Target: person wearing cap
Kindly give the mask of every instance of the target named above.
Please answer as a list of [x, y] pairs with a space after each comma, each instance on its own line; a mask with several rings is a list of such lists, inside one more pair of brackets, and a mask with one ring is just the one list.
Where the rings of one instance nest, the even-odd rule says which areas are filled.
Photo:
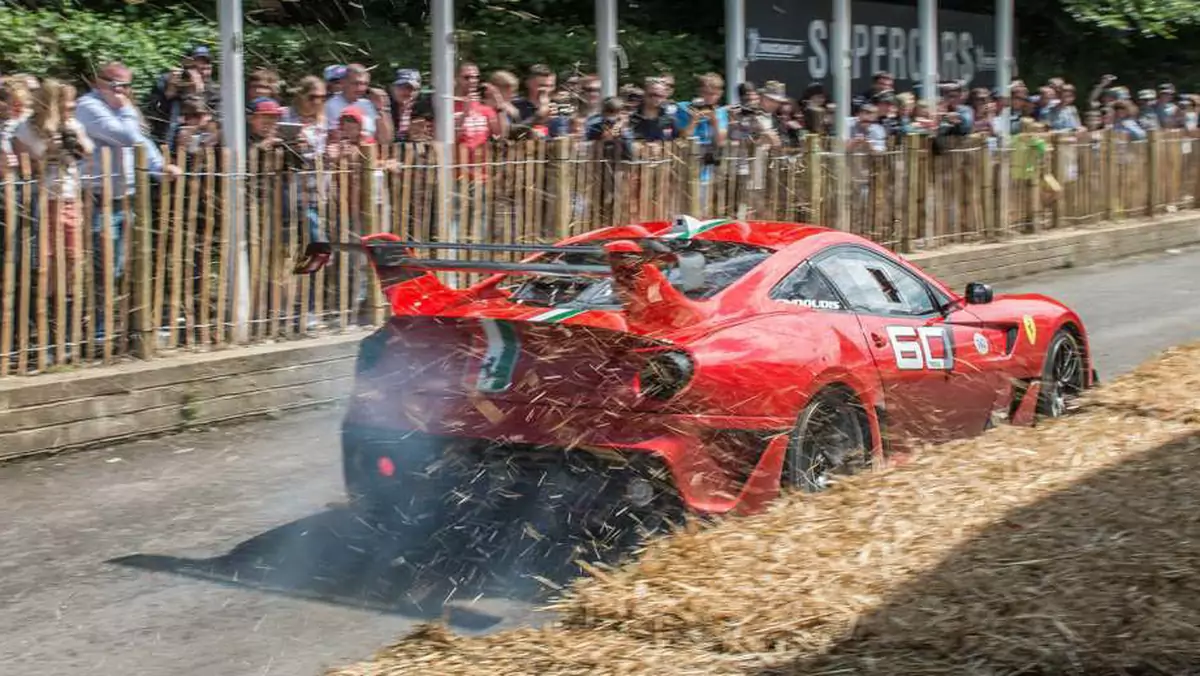
[[248, 127], [248, 135], [247, 140], [251, 147], [256, 147], [262, 150], [270, 150], [276, 147], [280, 142], [278, 134], [278, 125], [284, 113], [284, 109], [276, 100], [266, 97], [260, 97], [250, 102], [251, 114]]
[[336, 64], [325, 68], [323, 74], [329, 97], [342, 93], [343, 84], [348, 71], [346, 65]]
[[403, 142], [408, 140], [409, 132], [413, 119], [413, 115], [420, 95], [421, 81], [419, 72], [414, 69], [398, 69], [391, 88], [392, 104], [391, 108], [395, 142]]
[[791, 133], [787, 126], [787, 119], [779, 115], [781, 108], [789, 101], [784, 83], [776, 80], [768, 80], [760, 90], [760, 105], [763, 111], [772, 121], [772, 126], [777, 137], [782, 140]]
[[1179, 128], [1183, 126], [1179, 107], [1176, 103], [1176, 91], [1174, 85], [1168, 82], [1159, 85], [1157, 100], [1155, 106], [1155, 111], [1160, 128], [1167, 129]]
[[963, 92], [961, 82], [948, 82], [942, 84], [939, 118], [938, 136], [965, 136], [971, 134], [974, 129], [974, 116], [972, 110], [963, 103]]
[[896, 97], [894, 92], [890, 90], [883, 90], [876, 93], [869, 102], [877, 108], [877, 123], [886, 131], [888, 136], [896, 136], [902, 133], [902, 123], [898, 114]]
[[1142, 89], [1138, 91], [1138, 110], [1137, 121], [1139, 126], [1145, 131], [1158, 130], [1160, 127], [1156, 103], [1158, 97], [1156, 93], [1153, 89]]
[[169, 141], [176, 135], [180, 122], [181, 100], [189, 96], [200, 96], [211, 110], [219, 106], [219, 92], [210, 80], [213, 70], [209, 48], [201, 45], [193, 48], [183, 55], [179, 67], [161, 75], [158, 79], [146, 103], [144, 111], [149, 122], [151, 138], [162, 141]]

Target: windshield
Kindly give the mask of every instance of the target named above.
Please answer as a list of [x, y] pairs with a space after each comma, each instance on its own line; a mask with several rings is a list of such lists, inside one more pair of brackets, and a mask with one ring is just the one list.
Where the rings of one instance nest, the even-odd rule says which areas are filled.
[[[702, 254], [704, 258], [703, 283], [697, 288], [682, 292], [694, 301], [710, 298], [736, 282], [772, 254], [771, 249], [738, 243], [700, 240], [659, 240], [676, 253]], [[512, 292], [512, 300], [528, 304], [555, 307], [620, 308], [620, 304], [609, 278], [546, 276], [514, 277], [511, 284], [505, 284]], [[607, 265], [604, 255], [565, 253], [558, 253], [542, 258], [546, 262], [573, 264]], [[682, 280], [682, 272], [676, 265], [663, 270], [667, 279], [678, 289]], [[595, 246], [596, 242], [588, 242], [582, 246]]]

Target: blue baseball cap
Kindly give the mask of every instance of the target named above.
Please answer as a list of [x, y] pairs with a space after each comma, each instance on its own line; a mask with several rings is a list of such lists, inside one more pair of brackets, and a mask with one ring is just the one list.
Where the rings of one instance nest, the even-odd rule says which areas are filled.
[[397, 86], [409, 86], [415, 89], [420, 89], [421, 83], [420, 73], [414, 69], [398, 69], [396, 73], [396, 77], [393, 84]]
[[346, 76], [347, 72], [346, 66], [338, 64], [329, 66], [324, 71], [324, 79], [328, 82], [338, 81], [342, 79]]
[[211, 54], [210, 50], [207, 46], [199, 45], [192, 49], [189, 55], [192, 59], [201, 58], [211, 61]]

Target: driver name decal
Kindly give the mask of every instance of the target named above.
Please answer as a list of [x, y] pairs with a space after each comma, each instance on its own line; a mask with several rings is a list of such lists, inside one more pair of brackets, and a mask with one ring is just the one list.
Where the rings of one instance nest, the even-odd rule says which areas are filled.
[[841, 310], [841, 303], [837, 301], [804, 299], [783, 299], [782, 302], [794, 305], [805, 307], [812, 309], [831, 310]]

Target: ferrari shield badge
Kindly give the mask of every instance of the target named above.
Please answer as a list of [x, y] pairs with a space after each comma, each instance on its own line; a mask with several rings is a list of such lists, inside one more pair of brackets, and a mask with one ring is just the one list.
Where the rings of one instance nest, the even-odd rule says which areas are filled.
[[520, 350], [520, 342], [519, 335], [510, 323], [496, 320], [485, 319], [481, 320], [487, 341], [487, 348], [478, 374], [477, 389], [481, 392], [492, 393], [505, 391], [511, 387]]
[[986, 355], [989, 351], [989, 344], [986, 337], [980, 333], [974, 333], [973, 339], [975, 348], [980, 355]]
[[1036, 325], [1033, 319], [1030, 315], [1023, 315], [1023, 323], [1025, 334], [1031, 345], [1036, 344], [1036, 336], [1037, 332]]

